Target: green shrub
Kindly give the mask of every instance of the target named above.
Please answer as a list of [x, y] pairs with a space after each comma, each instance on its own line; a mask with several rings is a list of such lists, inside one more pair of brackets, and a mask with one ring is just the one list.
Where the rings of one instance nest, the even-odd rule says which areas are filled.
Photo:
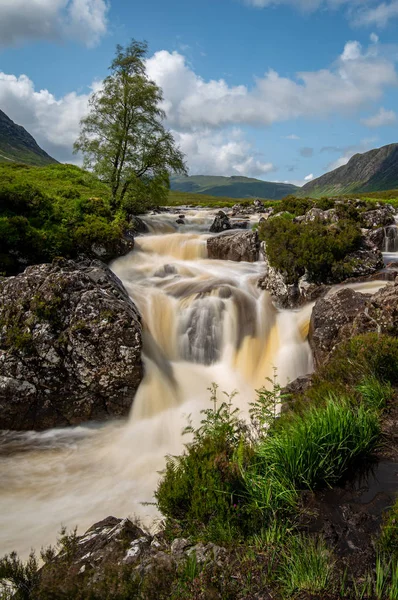
[[305, 214], [313, 205], [313, 201], [309, 198], [299, 198], [295, 196], [290, 195], [282, 199], [278, 207], [278, 212], [287, 212], [292, 214], [295, 216], [300, 216]]
[[[275, 217], [261, 224], [259, 230], [261, 239], [265, 240], [267, 254], [271, 265], [285, 274], [288, 283], [296, 283], [306, 270], [309, 280], [316, 283], [327, 282], [341, 279], [341, 274], [338, 269], [339, 264], [343, 262], [347, 254], [357, 249], [361, 240], [361, 232], [359, 227], [355, 222], [347, 220], [331, 225], [316, 221], [308, 223], [295, 223], [280, 217]], [[346, 264], [344, 278], [351, 273]]]
[[194, 536], [200, 534], [217, 541], [229, 542], [241, 536], [242, 530], [247, 533], [255, 516], [247, 511], [247, 507], [243, 501], [245, 491], [244, 482], [241, 472], [242, 467], [250, 455], [250, 449], [243, 439], [243, 426], [237, 416], [237, 411], [232, 408], [231, 399], [217, 406], [216, 385], [212, 389], [213, 408], [203, 411], [204, 417], [199, 428], [195, 430], [188, 428], [189, 432], [193, 433], [193, 441], [186, 446], [186, 450], [182, 456], [167, 458], [165, 471], [155, 494], [160, 511], [167, 517], [180, 523], [186, 532]]

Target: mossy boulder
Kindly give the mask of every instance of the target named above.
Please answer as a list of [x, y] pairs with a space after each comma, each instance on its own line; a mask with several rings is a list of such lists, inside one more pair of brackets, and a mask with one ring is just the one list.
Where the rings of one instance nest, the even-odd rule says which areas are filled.
[[143, 373], [141, 357], [142, 331], [139, 313], [119, 279], [100, 261], [86, 261], [79, 263], [59, 259], [51, 264], [43, 264], [29, 267], [19, 276], [0, 279], [0, 429], [28, 430], [78, 424], [85, 421], [124, 416], [128, 414]]

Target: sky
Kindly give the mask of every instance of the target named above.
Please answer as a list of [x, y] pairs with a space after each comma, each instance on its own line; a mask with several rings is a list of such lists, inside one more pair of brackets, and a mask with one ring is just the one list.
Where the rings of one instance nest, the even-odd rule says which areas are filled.
[[132, 39], [148, 41], [147, 73], [163, 90], [163, 107], [167, 116], [165, 124], [185, 154], [190, 174], [240, 175], [272, 181], [284, 181], [300, 185], [346, 163], [353, 154], [398, 141], [398, 0], [118, 0], [0, 0], [0, 108], [12, 119], [26, 128], [46, 151], [60, 161], [78, 163], [82, 158], [72, 154], [73, 143], [78, 136], [80, 119], [87, 114], [89, 97], [107, 74], [117, 44], [126, 45]]

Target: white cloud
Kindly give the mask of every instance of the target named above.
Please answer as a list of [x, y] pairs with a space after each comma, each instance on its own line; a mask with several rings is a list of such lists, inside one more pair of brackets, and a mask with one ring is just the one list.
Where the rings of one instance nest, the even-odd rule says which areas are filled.
[[336, 9], [342, 7], [347, 7], [346, 14], [351, 23], [357, 26], [375, 26], [381, 28], [386, 26], [391, 19], [398, 17], [398, 0], [392, 0], [388, 2], [377, 0], [241, 0], [247, 5], [257, 8], [271, 8], [278, 5], [290, 5], [303, 11], [308, 12], [313, 12], [320, 9]]
[[291, 140], [298, 140], [302, 139], [298, 136], [294, 134], [293, 134], [286, 136], [282, 139]]
[[373, 33], [371, 33], [370, 36], [370, 40], [373, 44], [377, 44], [379, 41], [379, 36], [377, 34]]
[[309, 11], [314, 11], [320, 8], [325, 6], [333, 8], [336, 8], [349, 2], [354, 0], [244, 0], [245, 4], [258, 8], [265, 8], [277, 5], [292, 5], [302, 10]]
[[147, 61], [148, 74], [163, 88], [165, 101], [164, 105], [170, 126], [179, 130], [189, 130], [200, 127], [219, 127], [233, 124], [266, 125], [302, 117], [309, 118], [326, 117], [336, 113], [345, 114], [356, 111], [361, 107], [379, 99], [387, 86], [395, 85], [398, 80], [393, 61], [368, 53], [363, 53], [359, 42], [348, 42], [332, 68], [309, 72], [301, 72], [293, 79], [283, 77], [271, 69], [262, 77], [256, 79], [251, 89], [243, 85], [229, 86], [224, 79], [205, 81], [190, 68], [182, 55], [176, 52], [160, 51]]
[[271, 172], [276, 171], [276, 167], [270, 162], [264, 162], [258, 158], [250, 144], [245, 140], [243, 132], [238, 129], [225, 132], [215, 132], [211, 128], [192, 132], [183, 132], [173, 131], [174, 136], [181, 149], [186, 155], [191, 174], [238, 175], [253, 177], [263, 177]]
[[308, 175], [304, 178], [305, 183], [306, 182], [308, 182], [314, 179], [314, 175], [312, 173]]
[[350, 41], [345, 44], [344, 50], [341, 56], [341, 61], [357, 60], [361, 58], [362, 48], [361, 44], [357, 41]]
[[384, 126], [389, 126], [397, 124], [397, 117], [396, 113], [392, 110], [387, 110], [381, 107], [378, 112], [374, 115], [368, 118], [362, 119], [361, 122], [368, 127], [373, 128]]
[[[163, 88], [167, 123], [187, 157], [188, 164], [193, 173], [231, 174], [264, 177], [276, 170], [271, 158], [259, 156], [242, 131], [244, 125], [268, 125], [301, 117], [315, 119], [337, 114], [355, 113], [358, 108], [379, 99], [387, 86], [397, 84], [397, 79], [394, 64], [386, 59], [366, 53], [354, 42], [349, 42], [332, 68], [313, 72], [301, 72], [294, 80], [280, 76], [274, 71], [269, 71], [264, 77], [256, 79], [252, 88], [244, 86], [229, 86], [223, 79], [206, 81], [195, 73], [181, 54], [159, 51], [147, 61], [148, 74]], [[25, 75], [17, 76], [0, 73], [0, 106], [16, 122], [24, 126], [45, 150], [59, 160], [71, 162], [77, 160], [72, 154], [72, 146], [79, 133], [79, 120], [87, 114], [89, 94], [72, 92], [62, 97], [56, 97], [48, 90], [36, 90], [33, 82]], [[348, 160], [346, 150], [342, 149], [339, 161]], [[294, 140], [299, 137], [292, 133], [286, 138]], [[98, 82], [92, 84], [92, 88], [99, 86]]]
[[95, 45], [107, 29], [107, 13], [109, 8], [107, 0], [28, 0], [0, 0], [0, 46], [11, 46], [34, 40], [45, 39], [54, 41], [70, 37], [78, 40], [89, 46]]
[[394, 0], [391, 2], [383, 2], [374, 7], [366, 7], [358, 12], [354, 20], [357, 25], [366, 26], [375, 26], [381, 28], [385, 27], [391, 19], [398, 17], [398, 0]]
[[35, 91], [33, 82], [25, 75], [17, 76], [0, 73], [0, 105], [6, 114], [17, 123], [23, 125], [35, 138], [44, 149], [60, 161], [76, 161], [72, 154], [72, 146], [78, 135], [80, 119], [87, 113], [89, 94], [79, 94], [72, 92], [57, 100], [48, 90]]
[[[0, 105], [6, 114], [17, 123], [23, 125], [46, 151], [59, 160], [67, 162], [79, 162], [79, 158], [72, 154], [72, 146], [78, 135], [80, 119], [87, 114], [89, 94], [78, 94], [73, 92], [58, 99], [47, 90], [36, 91], [33, 82], [25, 75], [17, 76], [0, 73]], [[205, 173], [239, 175], [262, 177], [276, 169], [273, 164], [258, 157], [250, 144], [245, 140], [244, 135], [238, 128], [223, 132], [215, 132], [211, 129], [203, 129], [191, 132], [183, 132], [173, 131], [176, 140], [186, 155], [192, 173]], [[91, 87], [95, 90], [100, 86], [100, 82], [94, 82]]]

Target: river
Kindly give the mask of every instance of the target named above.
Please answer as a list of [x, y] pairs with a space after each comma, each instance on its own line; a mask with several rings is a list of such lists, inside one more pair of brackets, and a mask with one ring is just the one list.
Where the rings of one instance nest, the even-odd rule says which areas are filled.
[[120, 277], [143, 317], [145, 377], [138, 390], [129, 418], [125, 420], [40, 432], [3, 433], [0, 460], [1, 483], [0, 496], [0, 554], [16, 549], [24, 557], [32, 547], [37, 549], [54, 542], [61, 525], [83, 529], [110, 515], [118, 517], [137, 516], [148, 525], [155, 526], [160, 517], [153, 503], [153, 496], [166, 453], [179, 454], [185, 440], [180, 434], [190, 418], [197, 424], [202, 409], [210, 406], [208, 389], [214, 382], [218, 384], [220, 393], [238, 391], [234, 401], [245, 416], [256, 389], [266, 384], [276, 367], [279, 382], [283, 384], [312, 370], [312, 360], [307, 335], [311, 306], [295, 311], [279, 311], [274, 308], [268, 294], [257, 287], [257, 281], [263, 269], [262, 263], [240, 263], [207, 259], [206, 243], [213, 215], [212, 211], [187, 211], [185, 225], [175, 225], [176, 215], [168, 214], [145, 218], [151, 233], [137, 238], [134, 252], [117, 260], [110, 267]]

